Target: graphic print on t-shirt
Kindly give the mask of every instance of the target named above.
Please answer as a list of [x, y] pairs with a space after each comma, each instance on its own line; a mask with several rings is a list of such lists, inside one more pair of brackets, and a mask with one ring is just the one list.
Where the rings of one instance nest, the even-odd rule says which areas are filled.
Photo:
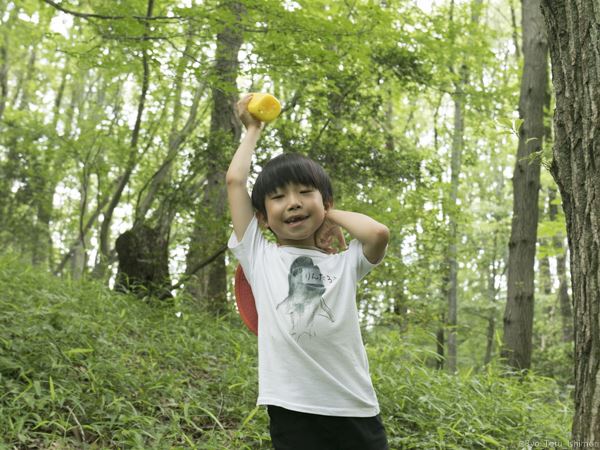
[[314, 323], [316, 316], [321, 316], [334, 323], [333, 313], [322, 297], [325, 291], [325, 287], [320, 269], [309, 256], [300, 256], [292, 262], [288, 276], [289, 292], [287, 297], [275, 307], [281, 310], [290, 317], [291, 323], [290, 335], [298, 341], [304, 336], [311, 337], [316, 336], [314, 329]]

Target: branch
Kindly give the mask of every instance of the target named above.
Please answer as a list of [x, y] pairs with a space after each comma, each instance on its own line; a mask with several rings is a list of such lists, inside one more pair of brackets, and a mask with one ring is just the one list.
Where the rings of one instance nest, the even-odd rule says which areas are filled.
[[43, 0], [44, 2], [58, 10], [71, 15], [88, 20], [91, 19], [114, 20], [133, 19], [140, 21], [167, 20], [179, 20], [184, 19], [184, 17], [176, 16], [154, 16], [150, 17], [146, 16], [115, 16], [91, 13], [83, 13], [71, 10], [70, 10], [51, 0]]
[[170, 287], [169, 290], [177, 289], [192, 277], [198, 271], [212, 262], [223, 253], [227, 250], [228, 246], [226, 244], [221, 247], [212, 255], [202, 261], [191, 267], [189, 271], [186, 272], [178, 282]]

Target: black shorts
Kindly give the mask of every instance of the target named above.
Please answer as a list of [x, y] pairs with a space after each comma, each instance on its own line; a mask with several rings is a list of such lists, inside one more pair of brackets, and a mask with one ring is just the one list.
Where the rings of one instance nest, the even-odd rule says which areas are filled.
[[268, 412], [270, 419], [270, 434], [275, 450], [388, 450], [387, 438], [384, 427], [379, 415], [372, 417], [350, 417], [328, 416], [292, 411], [280, 407], [269, 405]]

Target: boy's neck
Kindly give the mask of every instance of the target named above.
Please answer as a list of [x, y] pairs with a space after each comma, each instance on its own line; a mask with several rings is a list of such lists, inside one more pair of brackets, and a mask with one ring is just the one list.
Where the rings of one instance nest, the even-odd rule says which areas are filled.
[[325, 251], [315, 246], [307, 245], [284, 244], [278, 242], [278, 246], [283, 247], [288, 247], [306, 249], [313, 250], [321, 252], [326, 253]]

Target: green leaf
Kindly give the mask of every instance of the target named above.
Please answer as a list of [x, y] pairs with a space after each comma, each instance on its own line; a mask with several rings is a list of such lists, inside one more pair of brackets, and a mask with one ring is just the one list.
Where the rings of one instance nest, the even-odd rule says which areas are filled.
[[207, 409], [203, 407], [198, 405], [197, 407], [204, 412], [211, 418], [213, 419], [213, 420], [223, 432], [224, 431], [226, 430], [219, 420], [212, 412]]
[[243, 421], [238, 430], [239, 431], [243, 429], [252, 418], [253, 418], [260, 408], [259, 404], [258, 406], [257, 404], [256, 406], [246, 417]]
[[497, 440], [492, 437], [488, 435], [482, 434], [480, 434], [476, 435], [487, 443], [493, 445], [497, 447], [502, 447], [502, 446]]
[[54, 401], [56, 400], [55, 390], [53, 381], [52, 376], [49, 376], [49, 387], [51, 400]]
[[69, 356], [80, 354], [92, 353], [94, 351], [93, 348], [75, 348], [65, 351], [65, 354]]

